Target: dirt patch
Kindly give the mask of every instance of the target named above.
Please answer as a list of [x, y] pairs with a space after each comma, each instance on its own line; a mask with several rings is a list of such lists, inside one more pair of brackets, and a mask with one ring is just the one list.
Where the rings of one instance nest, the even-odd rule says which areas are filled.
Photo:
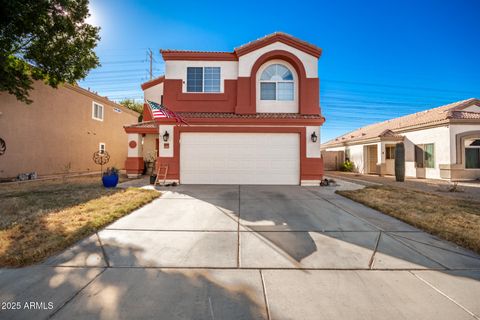
[[371, 186], [363, 189], [351, 191], [337, 191], [337, 193], [358, 202], [408, 223], [416, 227], [447, 240], [480, 253], [480, 202], [470, 200], [447, 197], [420, 191], [389, 186]]

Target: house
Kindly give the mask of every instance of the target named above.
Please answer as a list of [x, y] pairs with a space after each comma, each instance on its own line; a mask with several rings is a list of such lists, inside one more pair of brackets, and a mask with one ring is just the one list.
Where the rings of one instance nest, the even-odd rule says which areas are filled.
[[5, 93], [0, 93], [0, 139], [5, 148], [3, 154], [0, 154], [0, 178], [11, 178], [23, 173], [35, 172], [42, 176], [70, 173], [100, 172], [100, 166], [94, 163], [92, 157], [95, 151], [107, 151], [110, 157], [107, 166], [124, 167], [124, 160], [127, 155], [125, 148], [127, 141], [122, 127], [138, 120], [139, 114], [96, 94], [77, 86], [66, 84], [55, 89], [37, 80], [29, 96], [34, 102], [29, 105], [19, 101], [12, 95]]
[[284, 33], [275, 33], [239, 47], [232, 52], [210, 52], [171, 50], [161, 50], [165, 65], [165, 75], [142, 84], [145, 99], [160, 103], [186, 120], [189, 125], [180, 125], [170, 118], [153, 119], [149, 109], [145, 107], [144, 122], [125, 127], [128, 137], [128, 157], [126, 161], [127, 174], [137, 176], [143, 171], [143, 156], [154, 153], [160, 165], [168, 166], [168, 180], [186, 184], [267, 184], [292, 185], [318, 184], [324, 173], [320, 153], [320, 127], [324, 121], [320, 111], [319, 94], [318, 60], [322, 52], [320, 48]]
[[455, 180], [467, 180], [480, 178], [480, 100], [472, 98], [416, 113], [374, 124], [361, 128], [329, 141], [322, 145], [322, 152], [327, 159], [327, 154], [334, 152], [343, 154], [343, 158], [349, 158], [353, 163], [357, 172], [367, 174], [394, 175], [395, 145], [400, 142], [404, 142], [405, 150], [405, 176], [410, 177]]

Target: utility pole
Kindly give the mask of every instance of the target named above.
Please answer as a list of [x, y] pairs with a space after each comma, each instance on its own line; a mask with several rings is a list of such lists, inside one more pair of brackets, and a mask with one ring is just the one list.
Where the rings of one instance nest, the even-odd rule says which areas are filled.
[[149, 47], [148, 52], [149, 50], [149, 59], [150, 65], [149, 69], [150, 81], [153, 77], [153, 68], [152, 70], [153, 55], [152, 51]]

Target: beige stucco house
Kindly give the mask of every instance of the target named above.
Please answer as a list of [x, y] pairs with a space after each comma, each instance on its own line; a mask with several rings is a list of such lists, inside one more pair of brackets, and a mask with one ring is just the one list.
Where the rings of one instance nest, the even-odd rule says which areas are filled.
[[77, 86], [67, 84], [56, 89], [50, 87], [40, 82], [36, 82], [30, 96], [34, 103], [28, 105], [19, 101], [12, 95], [0, 92], [0, 143], [2, 147], [0, 154], [0, 178], [12, 178], [22, 173], [35, 172], [41, 176], [69, 173], [79, 173], [100, 171], [100, 166], [96, 165], [92, 159], [93, 153], [99, 150], [106, 150], [110, 156], [110, 160], [107, 166], [115, 166], [120, 169], [124, 169], [124, 161], [127, 156], [125, 145], [127, 141], [124, 131], [123, 126], [137, 121], [139, 114], [103, 97]]
[[348, 158], [353, 162], [356, 172], [368, 174], [394, 175], [395, 144], [402, 141], [405, 146], [405, 175], [409, 177], [456, 180], [471, 180], [480, 178], [480, 100], [472, 98], [435, 108], [374, 124], [358, 129], [329, 141], [321, 146], [322, 154], [326, 168], [332, 168], [336, 165], [328, 162]]

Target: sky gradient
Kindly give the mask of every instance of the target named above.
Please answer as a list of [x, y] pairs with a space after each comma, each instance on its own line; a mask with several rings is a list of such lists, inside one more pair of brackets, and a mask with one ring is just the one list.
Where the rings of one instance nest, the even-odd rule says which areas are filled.
[[148, 80], [147, 48], [151, 48], [154, 54], [154, 77], [163, 74], [164, 66], [158, 49], [179, 49], [217, 51], [231, 51], [238, 46], [276, 31], [282, 31], [321, 47], [324, 51], [319, 61], [320, 105], [326, 121], [322, 129], [322, 142], [362, 126], [471, 97], [480, 98], [480, 24], [478, 20], [480, 0], [383, 1], [257, 1], [236, 3], [221, 1], [132, 1], [90, 0], [91, 23], [101, 27], [101, 40], [96, 50], [102, 64], [100, 68], [92, 71], [80, 85], [115, 100], [126, 98], [142, 99], [141, 83]]

